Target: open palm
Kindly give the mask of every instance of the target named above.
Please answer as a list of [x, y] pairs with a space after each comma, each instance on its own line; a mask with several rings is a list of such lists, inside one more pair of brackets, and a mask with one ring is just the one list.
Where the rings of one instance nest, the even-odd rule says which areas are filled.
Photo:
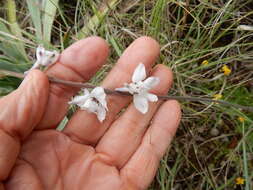
[[[9, 95], [0, 99], [0, 137], [1, 141], [0, 148], [0, 190], [6, 189], [23, 190], [38, 190], [42, 189], [51, 190], [64, 189], [68, 190], [91, 189], [105, 190], [109, 189], [144, 189], [148, 187], [156, 172], [160, 160], [167, 149], [176, 131], [180, 118], [180, 107], [176, 101], [171, 101], [150, 103], [149, 112], [144, 115], [137, 111], [131, 102], [131, 98], [112, 95], [107, 96], [108, 107], [109, 111], [104, 122], [100, 123], [94, 114], [79, 110], [72, 116], [64, 130], [60, 132], [55, 129], [66, 113], [68, 108], [68, 102], [79, 89], [48, 82], [46, 75], [38, 70], [33, 70], [26, 78], [18, 89]], [[113, 68], [101, 84], [105, 88], [113, 89], [120, 87], [126, 82], [130, 82], [132, 73], [137, 65], [142, 62], [152, 75], [160, 78], [160, 83], [152, 92], [156, 94], [166, 94], [172, 84], [172, 73], [166, 66], [158, 65], [152, 69], [159, 52], [159, 46], [152, 38], [142, 37], [133, 42], [126, 50]], [[104, 41], [97, 37], [90, 37], [74, 44], [63, 52], [59, 62], [49, 69], [45, 74], [66, 80], [84, 82], [90, 79], [103, 64], [108, 56], [108, 47]]]

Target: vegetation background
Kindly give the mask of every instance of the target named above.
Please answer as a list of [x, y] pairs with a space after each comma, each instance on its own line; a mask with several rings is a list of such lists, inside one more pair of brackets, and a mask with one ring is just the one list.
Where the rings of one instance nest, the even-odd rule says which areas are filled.
[[[0, 69], [6, 69], [11, 71], [22, 72], [28, 69], [33, 62], [36, 47], [41, 44], [50, 49], [56, 49], [60, 51], [68, 47], [73, 42], [90, 35], [97, 35], [105, 38], [111, 47], [111, 56], [106, 64], [91, 81], [94, 85], [99, 83], [114, 64], [127, 46], [136, 38], [143, 35], [153, 36], [161, 45], [161, 54], [158, 62], [170, 67], [174, 73], [174, 85], [169, 94], [175, 95], [213, 98], [214, 95], [221, 94], [220, 98], [227, 101], [253, 107], [253, 0], [103, 0], [5, 0], [0, 2]], [[253, 190], [253, 114], [239, 109], [212, 103], [181, 101], [183, 113], [183, 118], [175, 139], [171, 148], [162, 161], [157, 175], [150, 188], [154, 190], [184, 190], [227, 190], [240, 189]], [[0, 95], [4, 96], [18, 87], [20, 80], [12, 77], [0, 76]], [[225, 64], [233, 72], [226, 74], [221, 70]], [[245, 180], [240, 186], [236, 180], [239, 176]], [[68, 119], [67, 116], [59, 127], [63, 127]]]

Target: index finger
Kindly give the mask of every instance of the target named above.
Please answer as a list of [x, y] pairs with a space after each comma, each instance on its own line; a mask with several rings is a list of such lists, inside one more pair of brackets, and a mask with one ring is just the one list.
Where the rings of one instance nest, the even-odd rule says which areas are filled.
[[[108, 45], [106, 43], [102, 38], [96, 37], [90, 37], [85, 39], [78, 41], [62, 52], [59, 62], [52, 66], [46, 73], [51, 76], [55, 77], [59, 79], [72, 81], [79, 82], [85, 82], [91, 78], [95, 73], [105, 62], [107, 58], [109, 51]], [[69, 107], [68, 102], [70, 99], [79, 89], [74, 87], [66, 86], [61, 84], [51, 83], [50, 88], [49, 97], [47, 107], [44, 115], [41, 121], [36, 128], [39, 129], [55, 128], [65, 115]]]

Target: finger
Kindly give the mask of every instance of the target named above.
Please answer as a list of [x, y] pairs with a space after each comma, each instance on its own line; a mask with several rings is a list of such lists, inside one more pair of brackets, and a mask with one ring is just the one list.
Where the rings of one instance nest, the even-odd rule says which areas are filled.
[[[103, 82], [102, 86], [110, 89], [114, 89], [122, 86], [126, 82], [130, 82], [131, 80], [132, 74], [138, 64], [141, 62], [145, 65], [147, 72], [151, 67], [154, 64], [156, 59], [159, 54], [159, 46], [156, 41], [148, 37], [141, 37], [133, 42], [125, 51], [115, 66], [108, 75]], [[105, 132], [113, 121], [114, 121], [115, 117], [121, 110], [124, 107], [132, 100], [127, 97], [123, 97], [112, 95], [107, 95], [107, 102], [109, 110], [107, 114], [106, 120], [102, 123], [97, 120], [96, 115], [81, 110], [74, 114], [64, 131], [68, 135], [74, 138], [83, 143], [90, 144], [95, 144]]]
[[124, 166], [120, 172], [121, 177], [125, 184], [132, 187], [134, 189], [146, 189], [151, 182], [155, 175], [157, 169], [159, 165], [159, 162], [163, 155], [164, 155], [170, 144], [179, 124], [181, 115], [180, 108], [179, 104], [173, 100], [169, 100], [162, 105], [159, 109], [155, 116], [152, 124], [145, 134], [141, 144], [125, 166]]
[[29, 163], [25, 161], [21, 160], [18, 159], [16, 163], [15, 162], [15, 167], [13, 168], [11, 173], [7, 181], [4, 182], [5, 189], [8, 190], [14, 189], [17, 190], [25, 190], [23, 189], [30, 190], [41, 190], [45, 189], [45, 186], [42, 184], [41, 179], [42, 178], [39, 178], [38, 174], [34, 167]]
[[41, 72], [37, 70], [33, 70], [29, 74], [22, 83], [20, 87], [9, 95], [0, 99], [0, 137], [1, 141], [0, 146], [0, 181], [4, 180], [8, 175], [10, 171], [14, 164], [20, 149], [20, 141], [24, 140], [31, 132], [38, 123], [42, 117], [45, 109], [48, 98], [49, 88], [49, 84], [46, 76]]
[[[101, 153], [101, 157], [107, 162], [118, 167], [118, 168], [122, 168], [135, 151], [140, 144], [143, 136], [153, 116], [161, 101], [157, 101], [159, 102], [149, 103], [149, 111], [145, 114], [140, 113], [135, 107], [133, 103], [131, 103], [125, 112], [114, 122], [110, 128], [102, 138], [99, 142], [96, 148], [97, 153]], [[153, 70], [152, 76], [158, 77], [160, 80], [160, 82], [151, 92], [158, 95], [162, 95], [166, 94], [172, 83], [172, 74], [169, 68], [163, 65], [159, 65]]]
[[[77, 42], [62, 52], [59, 62], [54, 65], [49, 69], [48, 68], [47, 74], [56, 78], [66, 80], [80, 82], [84, 82], [90, 79], [100, 67], [104, 64], [109, 52], [108, 46], [104, 40], [98, 37], [90, 37], [83, 40]], [[37, 127], [39, 129], [51, 128], [55, 128], [65, 115], [69, 106], [68, 102], [70, 99], [79, 89], [73, 87], [61, 85], [62, 84], [50, 83], [50, 91], [47, 109], [43, 118]]]

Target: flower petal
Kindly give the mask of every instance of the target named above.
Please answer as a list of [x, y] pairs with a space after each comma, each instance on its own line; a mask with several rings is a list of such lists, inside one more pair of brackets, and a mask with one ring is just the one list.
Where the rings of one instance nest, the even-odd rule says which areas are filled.
[[148, 103], [147, 99], [143, 96], [136, 94], [135, 96], [134, 94], [133, 100], [135, 107], [137, 110], [144, 114], [147, 113], [148, 109]]
[[89, 97], [89, 95], [86, 95], [82, 96], [76, 96], [68, 103], [71, 104], [75, 104], [79, 106], [85, 103], [85, 102]]
[[40, 46], [38, 46], [36, 50], [36, 59], [39, 61], [42, 59], [45, 53], [45, 51], [44, 47]]
[[46, 51], [45, 60], [46, 60], [44, 64], [45, 64], [45, 66], [51, 65], [52, 64], [56, 62], [59, 58], [59, 53], [56, 51]]
[[158, 77], [148, 77], [143, 83], [145, 87], [145, 88], [150, 89], [159, 84], [160, 80]]
[[89, 92], [88, 89], [85, 88], [83, 89], [84, 95], [87, 95], [91, 93]]
[[159, 100], [158, 99], [157, 95], [151, 93], [147, 93], [146, 95], [147, 99], [151, 102], [155, 102]]
[[132, 79], [133, 82], [138, 82], [144, 80], [146, 77], [146, 72], [144, 64], [140, 63], [136, 68], [133, 74]]
[[125, 87], [120, 87], [122, 88], [118, 88], [114, 89], [117, 91], [124, 92], [129, 92], [129, 88]]
[[106, 116], [106, 111], [103, 107], [99, 106], [96, 115], [97, 113], [97, 117], [100, 122], [103, 122], [105, 120]]
[[98, 108], [98, 104], [91, 99], [93, 98], [88, 98], [90, 99], [87, 99], [85, 103], [81, 106], [81, 109], [83, 109], [93, 113], [96, 113]]
[[104, 91], [104, 88], [100, 87], [97, 87], [93, 89], [91, 93], [91, 97], [92, 96], [97, 99], [102, 106], [107, 109], [106, 95]]
[[103, 96], [104, 98], [106, 95], [103, 88], [101, 87], [97, 87], [95, 88], [91, 91], [91, 95], [96, 98], [99, 97]]

